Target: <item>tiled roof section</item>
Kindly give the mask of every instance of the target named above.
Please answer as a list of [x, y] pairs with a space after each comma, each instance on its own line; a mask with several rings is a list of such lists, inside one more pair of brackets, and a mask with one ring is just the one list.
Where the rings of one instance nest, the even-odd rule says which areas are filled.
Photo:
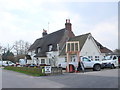
[[100, 49], [101, 53], [113, 53], [112, 50], [109, 49], [100, 44], [100, 43], [93, 38], [99, 49]]
[[[79, 41], [80, 43], [80, 50], [81, 50], [84, 44], [87, 39], [87, 37], [90, 36], [88, 35], [92, 33], [88, 33], [86, 34], [85, 34], [78, 36], [73, 37], [68, 40], [69, 41]], [[97, 41], [93, 38], [93, 39], [97, 45], [101, 52], [102, 53], [113, 53], [111, 50], [103, 46]], [[61, 52], [60, 55], [60, 56], [65, 55], [66, 55], [65, 50], [66, 45]]]
[[69, 41], [79, 41], [80, 49], [81, 50], [84, 44], [87, 39], [87, 38], [90, 33], [86, 33], [88, 34], [85, 34], [73, 37], [68, 40]]
[[111, 50], [105, 47], [101, 48], [100, 49], [101, 53], [113, 53]]
[[[80, 50], [81, 50], [87, 38], [90, 33], [86, 33], [88, 34], [84, 34], [79, 36], [72, 37], [67, 41], [79, 41], [80, 45]], [[61, 52], [60, 55], [61, 56], [62, 55], [66, 55], [65, 51], [66, 45]]]

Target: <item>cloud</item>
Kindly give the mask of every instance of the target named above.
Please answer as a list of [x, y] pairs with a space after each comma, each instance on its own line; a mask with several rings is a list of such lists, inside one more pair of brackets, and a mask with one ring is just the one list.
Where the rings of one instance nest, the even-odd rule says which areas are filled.
[[36, 1], [32, 0], [0, 0], [0, 7], [4, 10], [16, 10], [14, 9], [19, 10], [23, 10], [28, 11], [33, 9], [31, 8], [34, 8], [40, 5], [41, 4], [43, 0], [34, 0]]
[[[22, 39], [31, 43], [33, 43], [36, 39], [41, 37], [42, 35], [42, 29], [48, 29], [48, 21], [49, 23], [49, 29], [48, 33], [50, 33], [63, 28], [65, 27], [65, 19], [70, 18], [71, 20], [73, 31], [76, 35], [80, 35], [86, 33], [91, 32], [93, 36], [94, 37], [104, 45], [110, 47], [117, 47], [116, 39], [117, 37], [117, 28], [117, 24], [115, 19], [109, 19], [111, 20], [106, 19], [106, 21], [99, 22], [94, 25], [93, 26], [92, 20], [90, 24], [89, 24], [84, 21], [85, 17], [83, 18], [82, 14], [81, 16], [79, 9], [78, 9], [77, 13], [76, 10], [74, 12], [74, 6], [73, 8], [69, 7], [66, 7], [66, 4], [63, 2], [56, 2], [53, 0], [52, 2], [41, 0], [0, 0], [0, 21], [1, 19], [0, 26], [0, 44], [1, 42], [5, 45], [8, 44], [8, 43], [12, 45], [16, 40], [18, 40]], [[115, 43], [114, 45], [112, 44]]]
[[109, 20], [99, 23], [93, 27], [94, 28], [90, 30], [87, 32], [91, 32], [93, 36], [94, 38], [95, 36], [95, 40], [96, 39], [100, 42], [102, 42], [100, 43], [107, 47], [111, 49], [119, 48], [118, 47], [118, 24], [117, 19], [113, 18], [109, 19]]

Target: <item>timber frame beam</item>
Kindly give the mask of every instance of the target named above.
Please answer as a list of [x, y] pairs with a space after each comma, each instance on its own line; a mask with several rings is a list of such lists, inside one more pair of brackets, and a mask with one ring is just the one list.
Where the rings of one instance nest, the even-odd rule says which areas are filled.
[[66, 42], [66, 48], [67, 62], [67, 72], [69, 72], [69, 60], [70, 62], [69, 58], [70, 60], [70, 55], [72, 54], [76, 54], [77, 56], [77, 60], [79, 64], [80, 60], [80, 57], [79, 59], [80, 51], [80, 46], [79, 41], [68, 41], [70, 42]]

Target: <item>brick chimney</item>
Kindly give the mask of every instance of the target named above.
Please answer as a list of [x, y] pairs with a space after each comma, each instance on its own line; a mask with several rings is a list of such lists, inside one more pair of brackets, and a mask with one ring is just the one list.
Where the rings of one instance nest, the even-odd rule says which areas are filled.
[[43, 37], [47, 35], [47, 30], [42, 29], [44, 30], [43, 31], [42, 35]]
[[70, 23], [70, 19], [66, 19], [65, 28], [67, 30], [73, 31], [72, 30], [72, 24]]

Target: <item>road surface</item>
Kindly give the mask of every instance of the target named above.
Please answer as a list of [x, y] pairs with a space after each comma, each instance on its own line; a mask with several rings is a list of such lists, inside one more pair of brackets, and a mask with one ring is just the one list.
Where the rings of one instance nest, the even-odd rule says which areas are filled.
[[7, 70], [3, 70], [2, 73], [2, 88], [118, 88], [118, 69], [107, 69], [109, 70], [96, 71], [92, 72], [78, 73], [66, 73], [62, 75], [54, 76], [42, 76], [38, 77], [30, 76], [20, 73], [12, 71]]

